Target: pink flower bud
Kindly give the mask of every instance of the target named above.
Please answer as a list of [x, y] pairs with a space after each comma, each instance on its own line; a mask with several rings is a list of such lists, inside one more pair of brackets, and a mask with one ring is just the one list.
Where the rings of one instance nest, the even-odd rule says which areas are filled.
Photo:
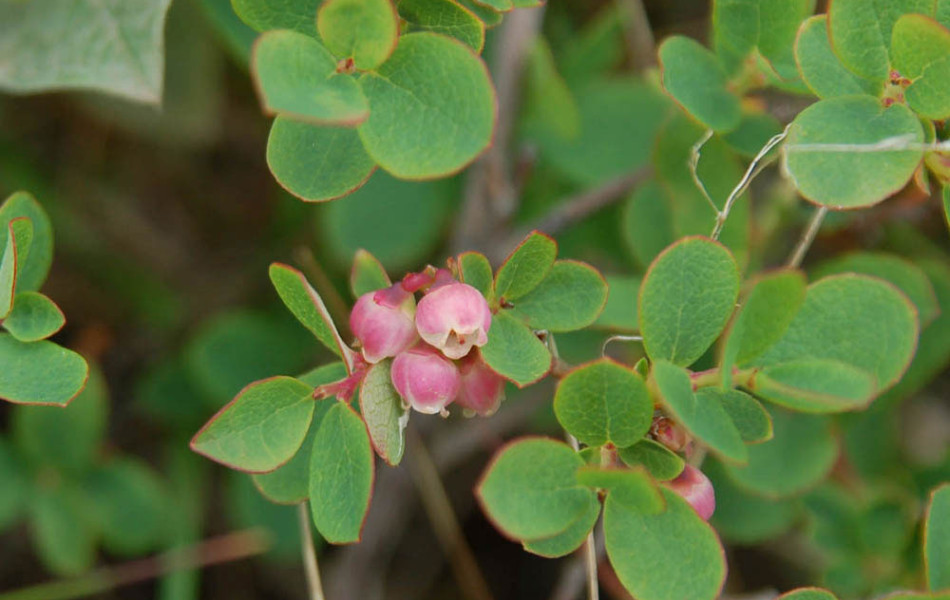
[[397, 355], [392, 364], [391, 373], [392, 382], [397, 392], [417, 411], [428, 414], [439, 413], [456, 398], [460, 387], [461, 379], [458, 369], [452, 361], [448, 360], [437, 351], [423, 344], [419, 344]]
[[711, 482], [701, 471], [687, 464], [682, 473], [671, 481], [664, 484], [670, 489], [685, 499], [699, 515], [703, 519], [708, 521], [715, 510], [715, 493]]
[[394, 356], [412, 345], [417, 339], [414, 321], [415, 307], [414, 296], [397, 285], [362, 295], [356, 303], [350, 315], [350, 329], [361, 343], [364, 359], [370, 363], [375, 363], [385, 358]]
[[491, 324], [491, 314], [487, 301], [478, 290], [464, 283], [455, 282], [442, 285], [430, 292], [420, 300], [416, 314], [416, 327], [423, 340], [442, 351], [448, 358], [458, 359], [468, 354], [472, 346], [483, 346], [487, 341], [487, 333]]
[[489, 416], [496, 412], [504, 397], [505, 380], [488, 367], [477, 353], [472, 353], [459, 364], [461, 375], [461, 384], [456, 403], [482, 416]]

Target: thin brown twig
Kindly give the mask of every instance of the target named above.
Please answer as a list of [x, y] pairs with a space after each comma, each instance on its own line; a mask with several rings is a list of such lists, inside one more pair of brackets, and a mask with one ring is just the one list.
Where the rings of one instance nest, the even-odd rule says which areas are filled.
[[307, 502], [303, 502], [298, 505], [298, 520], [301, 537], [302, 555], [309, 592], [311, 600], [325, 600], [318, 565]]
[[821, 206], [815, 212], [808, 225], [804, 231], [788, 261], [787, 266], [795, 268], [800, 267], [805, 255], [815, 239], [823, 221], [828, 212], [827, 206]]

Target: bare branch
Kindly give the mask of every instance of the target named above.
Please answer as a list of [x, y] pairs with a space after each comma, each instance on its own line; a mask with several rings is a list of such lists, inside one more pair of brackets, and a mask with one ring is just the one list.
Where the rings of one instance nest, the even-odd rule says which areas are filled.
[[827, 206], [822, 206], [817, 209], [809, 223], [808, 227], [804, 231], [795, 249], [787, 262], [787, 266], [792, 267], [799, 267], [805, 255], [812, 244], [828, 211]]

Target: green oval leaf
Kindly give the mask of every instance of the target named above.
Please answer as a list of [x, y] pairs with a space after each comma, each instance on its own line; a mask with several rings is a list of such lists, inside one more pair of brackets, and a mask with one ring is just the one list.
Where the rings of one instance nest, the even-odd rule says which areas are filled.
[[688, 238], [673, 245], [656, 258], [645, 275], [640, 291], [639, 304], [639, 322], [647, 354], [653, 359], [665, 359], [677, 365], [686, 366], [696, 361], [710, 346], [721, 333], [734, 309], [739, 287], [738, 266], [729, 251], [719, 244], [706, 238]]
[[784, 167], [798, 189], [807, 199], [833, 209], [855, 208], [876, 204], [901, 189], [913, 175], [923, 156], [922, 149], [890, 149], [886, 146], [875, 150], [875, 145], [893, 139], [909, 144], [921, 144], [924, 140], [923, 130], [919, 121], [906, 106], [897, 103], [886, 109], [875, 97], [861, 95], [837, 97], [819, 101], [798, 114], [790, 126], [783, 150]]
[[359, 541], [371, 498], [375, 471], [374, 457], [366, 427], [361, 418], [345, 403], [337, 402], [328, 411], [315, 437], [310, 466], [310, 488], [311, 510], [316, 527], [328, 542], [336, 544], [347, 544]]
[[797, 360], [833, 360], [845, 363], [876, 376], [879, 392], [893, 386], [906, 369], [914, 353], [918, 332], [916, 312], [910, 301], [893, 286], [881, 280], [860, 275], [841, 275], [824, 278], [808, 287], [805, 301], [783, 337], [765, 353], [752, 362], [757, 366], [769, 366]]
[[629, 447], [620, 449], [618, 453], [621, 460], [630, 467], [642, 466], [647, 469], [653, 478], [659, 481], [666, 481], [675, 478], [683, 471], [686, 462], [681, 457], [661, 444], [650, 439], [646, 438]]
[[882, 85], [860, 77], [847, 69], [840, 61], [834, 52], [829, 38], [826, 15], [818, 15], [808, 19], [801, 25], [795, 45], [795, 56], [802, 79], [807, 86], [820, 98], [828, 98], [847, 95], [862, 94], [878, 95], [881, 91]]
[[279, 117], [273, 122], [267, 144], [266, 157], [268, 166], [277, 181], [285, 190], [304, 201], [315, 202], [327, 201], [347, 195], [365, 184], [375, 169], [375, 163], [366, 153], [356, 131], [350, 128], [317, 126]]
[[811, 360], [806, 359], [774, 365], [764, 368], [756, 374], [749, 386], [757, 395], [774, 403], [800, 412], [831, 413], [863, 409], [870, 403], [876, 393], [876, 381], [873, 375], [845, 363], [831, 360]]
[[365, 250], [359, 248], [355, 254], [350, 274], [350, 287], [354, 298], [358, 298], [364, 294], [388, 287], [392, 284], [384, 267], [372, 254]]
[[623, 213], [623, 237], [629, 251], [638, 264], [645, 268], [667, 247], [675, 241], [673, 207], [666, 194], [658, 182], [650, 181], [636, 189], [626, 202]]
[[386, 360], [372, 365], [367, 372], [361, 384], [359, 395], [360, 412], [365, 422], [373, 447], [379, 456], [391, 466], [400, 464], [405, 448], [405, 430], [409, 420], [409, 407], [404, 405], [402, 399], [393, 386], [390, 373], [391, 361]]
[[37, 292], [23, 292], [17, 294], [14, 300], [13, 310], [2, 322], [3, 327], [14, 337], [22, 342], [33, 342], [45, 339], [57, 333], [65, 324], [65, 317], [56, 304], [46, 296]]
[[884, 1], [850, 0], [836, 0], [829, 6], [828, 23], [832, 46], [843, 64], [859, 76], [875, 81], [884, 81], [888, 76], [891, 61], [890, 48], [893, 28], [899, 17], [907, 13], [933, 14], [934, 0], [888, 0]]
[[337, 73], [337, 60], [313, 37], [289, 30], [279, 30], [264, 33], [255, 44], [251, 61], [252, 74], [265, 112], [274, 115], [280, 114], [298, 120], [320, 125], [352, 126], [364, 121], [369, 116], [369, 105], [357, 82], [350, 75]]
[[784, 594], [779, 597], [778, 600], [837, 600], [837, 597], [833, 594], [825, 590], [817, 588], [802, 588]]
[[167, 539], [167, 526], [166, 517], [170, 499], [157, 474], [144, 463], [129, 457], [117, 457], [108, 463], [98, 467], [85, 479], [84, 484], [94, 497], [97, 518], [104, 546], [112, 553], [127, 556], [141, 554], [157, 548]]
[[[29, 219], [33, 227], [31, 244], [25, 264], [21, 264], [17, 277], [17, 291], [38, 291], [45, 281], [52, 263], [53, 249], [53, 241], [52, 226], [44, 209], [29, 193], [20, 191], [9, 196], [0, 207], [0, 224], [5, 224], [17, 218], [24, 217]], [[5, 226], [0, 226], [0, 248], [4, 247], [7, 241], [8, 231]]]
[[[567, 260], [560, 260], [555, 262], [545, 278], [536, 287], [513, 303], [514, 307], [510, 312], [520, 317], [533, 329], [555, 332], [567, 332], [583, 328], [595, 322], [606, 304], [608, 291], [606, 281], [596, 269], [584, 263]], [[496, 296], [501, 294], [496, 287]]]
[[483, 359], [492, 370], [520, 387], [532, 384], [546, 375], [550, 369], [553, 359], [546, 347], [531, 330], [505, 309], [493, 315], [491, 326], [488, 333], [488, 343], [480, 349]]
[[19, 404], [52, 404], [66, 406], [85, 386], [89, 371], [86, 361], [79, 354], [47, 341], [24, 343], [7, 334], [0, 334], [0, 364], [4, 365], [4, 377], [0, 379], [0, 398]]
[[771, 417], [765, 409], [755, 398], [741, 391], [731, 389], [725, 390], [714, 388], [705, 388], [705, 394], [711, 397], [715, 397], [721, 404], [738, 431], [743, 441], [747, 443], [759, 443], [771, 439], [773, 434]]
[[758, 544], [776, 538], [793, 526], [799, 514], [799, 504], [792, 500], [774, 500], [751, 494], [738, 487], [726, 474], [723, 467], [714, 459], [704, 461], [703, 471], [710, 479], [715, 491], [716, 508], [710, 522], [719, 534], [728, 541], [746, 545]]
[[625, 448], [634, 444], [646, 434], [652, 422], [653, 404], [642, 378], [633, 371], [608, 359], [602, 359], [573, 370], [559, 382], [554, 399], [554, 411], [559, 422], [566, 431], [588, 446], [600, 446], [609, 442], [620, 448]]
[[416, 33], [402, 36], [391, 58], [375, 72], [364, 75], [360, 82], [372, 108], [369, 119], [360, 126], [359, 133], [368, 154], [385, 169], [397, 177], [408, 179], [425, 179], [445, 176], [457, 172], [481, 154], [490, 144], [497, 110], [494, 92], [484, 63], [460, 42], [433, 33]]
[[930, 590], [936, 591], [950, 589], [950, 485], [945, 484], [933, 492], [928, 506], [924, 532], [924, 555], [928, 585]]
[[72, 482], [68, 482], [53, 489], [38, 488], [35, 493], [29, 506], [31, 523], [30, 532], [36, 551], [47, 569], [61, 576], [77, 576], [92, 567], [95, 561], [96, 534], [93, 520], [85, 513], [84, 508], [89, 501], [85, 493]]
[[451, 0], [401, 0], [398, 4], [398, 11], [400, 16], [413, 27], [427, 30], [454, 38], [464, 43], [477, 53], [481, 52], [485, 39], [485, 24], [472, 12]]
[[388, 59], [396, 46], [399, 33], [398, 18], [395, 8], [390, 0], [325, 0], [319, 10], [317, 17], [317, 28], [327, 48], [337, 56], [345, 59], [352, 58], [356, 68], [362, 70], [375, 69]]
[[706, 445], [715, 453], [733, 462], [745, 463], [748, 458], [747, 449], [738, 430], [723, 407], [717, 390], [703, 387], [694, 393], [689, 373], [684, 369], [663, 360], [656, 360], [653, 365], [651, 374], [656, 384], [665, 406], [673, 418], [695, 437]]
[[645, 469], [641, 468], [626, 469], [620, 468], [607, 468], [591, 465], [586, 465], [577, 470], [577, 479], [582, 485], [605, 490], [619, 503], [629, 509], [639, 513], [648, 514], [657, 514], [665, 509], [665, 501], [656, 484]]
[[792, 413], [776, 408], [771, 410], [774, 434], [772, 439], [764, 443], [748, 446], [749, 461], [747, 466], [742, 467], [734, 465], [724, 464], [725, 471], [742, 488], [752, 493], [771, 498], [780, 498], [796, 495], [816, 485], [828, 475], [838, 456], [838, 447], [828, 418], [819, 416]]
[[322, 0], [284, 0], [280, 1], [268, 0], [230, 0], [234, 11], [247, 25], [259, 32], [264, 32], [277, 29], [291, 29], [315, 37], [317, 33], [316, 26], [316, 14]]
[[[713, 600], [717, 598], [725, 580], [726, 566], [722, 548], [713, 529], [698, 516], [686, 502], [672, 491], [661, 490], [667, 505], [667, 511], [651, 515], [632, 510], [608, 495], [604, 512], [604, 532], [608, 557], [618, 577], [626, 589], [639, 600], [669, 600], [673, 598], [696, 600]], [[676, 540], [689, 540], [689, 543], [676, 543]]]
[[903, 76], [913, 80], [905, 91], [905, 97], [909, 106], [922, 116], [934, 120], [943, 120], [950, 116], [950, 30], [928, 16], [917, 14], [909, 14], [901, 17], [894, 25], [892, 37], [892, 66]]
[[667, 92], [689, 113], [707, 127], [716, 131], [726, 132], [735, 128], [741, 120], [741, 111], [739, 98], [728, 90], [726, 75], [715, 56], [695, 40], [682, 36], [674, 36], [664, 40], [659, 49], [659, 59], [661, 64], [663, 85]]
[[548, 558], [556, 558], [568, 555], [578, 549], [586, 540], [601, 513], [601, 504], [595, 495], [589, 497], [587, 508], [580, 517], [573, 522], [565, 531], [552, 537], [523, 543], [524, 550]]
[[479, 291], [490, 301], [494, 298], [494, 285], [491, 265], [488, 260], [483, 254], [476, 252], [465, 252], [458, 256], [458, 260], [459, 272], [461, 281], [473, 287]]
[[540, 232], [533, 231], [513, 250], [499, 268], [495, 278], [494, 286], [496, 295], [499, 299], [514, 300], [523, 296], [538, 286], [548, 273], [554, 264], [557, 253], [557, 244], [552, 238]]
[[8, 233], [0, 258], [0, 319], [4, 319], [12, 312], [16, 288], [18, 265], [21, 261], [18, 256], [18, 237], [20, 237], [18, 230], [26, 233], [30, 226], [30, 220], [21, 218], [9, 222], [6, 227], [0, 226], [0, 229], [6, 229]]
[[250, 384], [212, 418], [192, 439], [191, 446], [194, 451], [231, 468], [252, 473], [266, 473], [276, 469], [291, 459], [303, 443], [312, 418], [314, 407], [311, 387], [291, 377], [279, 376]]
[[566, 444], [545, 438], [525, 438], [512, 443], [498, 453], [486, 470], [476, 489], [476, 494], [487, 516], [505, 535], [520, 541], [532, 541], [544, 539], [564, 532], [577, 520], [589, 511], [590, 500], [596, 494], [576, 481], [575, 473], [584, 461]]

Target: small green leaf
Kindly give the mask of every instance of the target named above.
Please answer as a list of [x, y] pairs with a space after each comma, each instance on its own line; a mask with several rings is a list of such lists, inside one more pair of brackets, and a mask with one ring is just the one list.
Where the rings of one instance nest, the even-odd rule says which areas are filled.
[[490, 7], [481, 4], [475, 0], [457, 0], [459, 4], [474, 14], [485, 24], [486, 28], [496, 27], [502, 21], [503, 17], [501, 13]]
[[314, 440], [313, 451], [310, 466], [310, 489], [311, 509], [315, 525], [323, 537], [330, 543], [343, 544], [357, 542], [361, 539], [362, 528], [371, 499], [375, 468], [373, 452], [365, 425], [360, 417], [346, 403], [336, 402], [326, 414]]
[[76, 576], [93, 566], [95, 559], [95, 538], [94, 523], [87, 515], [89, 510], [88, 499], [78, 487], [61, 485], [52, 489], [39, 488], [34, 495], [29, 506], [31, 521], [30, 531], [36, 551], [46, 568], [61, 576]]
[[338, 57], [344, 59], [352, 58], [356, 68], [360, 70], [368, 70], [377, 68], [389, 58], [396, 46], [399, 35], [398, 17], [391, 0], [325, 0], [319, 10], [317, 17], [317, 28], [327, 48]]
[[508, 536], [521, 541], [533, 541], [551, 537], [566, 531], [573, 523], [589, 511], [590, 500], [596, 494], [577, 482], [575, 474], [584, 461], [568, 445], [546, 438], [525, 438], [510, 444], [498, 453], [486, 470], [476, 489], [476, 494], [486, 514], [499, 529]]
[[899, 17], [908, 13], [933, 14], [934, 0], [835, 0], [829, 8], [828, 25], [832, 46], [843, 64], [857, 75], [876, 82], [883, 82], [888, 76], [891, 60], [890, 51], [892, 31]]
[[[291, 460], [274, 471], [264, 474], [255, 474], [251, 476], [255, 486], [269, 501], [280, 504], [296, 504], [307, 500], [309, 496], [309, 478], [313, 441], [325, 415], [336, 402], [333, 398], [316, 402], [310, 427], [303, 443]], [[300, 377], [301, 381], [312, 387], [316, 387], [343, 379], [346, 375], [345, 367], [340, 361], [317, 368]]]
[[512, 251], [504, 262], [499, 268], [495, 278], [495, 293], [498, 298], [508, 300], [518, 299], [534, 289], [542, 282], [554, 264], [557, 253], [557, 244], [552, 238], [542, 233], [535, 231], [530, 234]]
[[317, 126], [279, 117], [273, 122], [267, 144], [266, 157], [268, 166], [277, 181], [285, 190], [304, 201], [321, 202], [344, 196], [363, 186], [375, 169], [375, 163], [366, 153], [356, 131], [350, 128]]
[[916, 311], [907, 298], [889, 283], [861, 275], [840, 275], [825, 278], [809, 286], [805, 301], [783, 337], [761, 356], [752, 361], [757, 366], [769, 366], [797, 360], [833, 360], [843, 362], [875, 376], [879, 390], [885, 390], [894, 384], [906, 369], [914, 353], [918, 332]]
[[371, 254], [367, 250], [359, 249], [354, 256], [353, 265], [350, 272], [350, 287], [355, 299], [365, 294], [388, 287], [392, 284], [382, 264]]
[[369, 119], [360, 126], [359, 133], [368, 154], [386, 170], [397, 177], [405, 179], [427, 179], [449, 175], [463, 168], [485, 150], [491, 141], [497, 111], [494, 91], [485, 64], [462, 43], [436, 34], [422, 32], [402, 36], [394, 53], [378, 71], [366, 74], [359, 80], [372, 108]]
[[340, 336], [324, 303], [319, 295], [310, 285], [303, 274], [289, 266], [274, 262], [270, 267], [269, 274], [272, 282], [281, 299], [294, 316], [325, 346], [335, 354], [342, 357], [349, 368], [352, 368], [352, 352]]
[[6, 58], [0, 69], [0, 90], [23, 94], [66, 89], [92, 89], [137, 101], [158, 104], [162, 97], [164, 66], [164, 42], [165, 17], [171, 0], [151, 0], [134, 3], [79, 0], [65, 4], [50, 0], [25, 2], [4, 2], [0, 7], [0, 54]]
[[653, 478], [659, 481], [667, 481], [676, 477], [684, 470], [685, 460], [661, 444], [650, 439], [644, 439], [631, 446], [620, 449], [618, 454], [622, 461], [629, 466], [634, 467], [641, 465], [647, 469]]
[[788, 269], [761, 276], [753, 282], [748, 292], [740, 302], [740, 307], [729, 329], [723, 351], [721, 365], [723, 372], [731, 377], [732, 367], [737, 364], [742, 365], [762, 354], [784, 335], [805, 299], [806, 289], [805, 277], [800, 271]]
[[319, 125], [353, 126], [364, 121], [369, 116], [369, 106], [356, 80], [349, 75], [337, 73], [337, 60], [313, 37], [290, 30], [278, 30], [264, 33], [255, 44], [251, 61], [252, 75], [257, 85], [264, 111], [268, 114], [286, 116], [297, 120]]
[[[555, 332], [567, 332], [583, 328], [593, 323], [601, 313], [607, 300], [607, 284], [602, 275], [594, 268], [584, 263], [567, 260], [558, 260], [553, 266], [539, 285], [513, 303], [514, 307], [510, 312], [519, 316], [533, 329]], [[496, 294], [500, 296], [500, 291], [496, 289]]]
[[409, 418], [409, 407], [404, 405], [402, 399], [393, 386], [390, 373], [391, 361], [386, 360], [372, 365], [367, 372], [360, 387], [359, 398], [360, 412], [365, 422], [373, 447], [379, 456], [391, 466], [400, 464], [405, 448], [405, 431]]
[[584, 466], [577, 470], [577, 481], [585, 486], [607, 490], [609, 496], [629, 510], [644, 514], [656, 514], [662, 512], [665, 508], [665, 501], [657, 486], [645, 469], [641, 468], [628, 469], [614, 468], [604, 468], [597, 466]]
[[135, 459], [119, 457], [102, 466], [95, 468], [83, 482], [95, 501], [95, 508], [103, 543], [110, 552], [121, 555], [137, 555], [156, 549], [166, 540], [166, 517], [170, 499], [157, 474], [145, 464]]
[[807, 19], [801, 26], [795, 46], [795, 54], [802, 80], [819, 98], [828, 98], [847, 95], [862, 94], [878, 95], [881, 91], [881, 83], [861, 78], [850, 71], [842, 64], [833, 50], [828, 34], [827, 15], [819, 15]]
[[[16, 192], [5, 200], [0, 207], [0, 224], [5, 224], [19, 217], [28, 217], [33, 227], [32, 241], [26, 263], [17, 273], [17, 291], [38, 291], [46, 279], [52, 262], [53, 248], [52, 226], [46, 213], [40, 204], [27, 192]], [[8, 234], [6, 226], [0, 226], [0, 249], [6, 245]]]
[[85, 473], [95, 462], [99, 455], [106, 429], [108, 406], [107, 392], [102, 375], [96, 368], [90, 372], [88, 383], [82, 393], [73, 400], [67, 409], [45, 406], [21, 406], [16, 408], [13, 414], [12, 427], [13, 438], [22, 456], [33, 469], [51, 469], [72, 477]]
[[46, 296], [37, 292], [21, 292], [16, 295], [12, 312], [2, 322], [3, 327], [13, 336], [21, 342], [33, 342], [45, 339], [53, 335], [61, 329], [65, 323], [65, 317], [56, 304]]
[[312, 418], [314, 407], [311, 387], [291, 377], [278, 376], [250, 384], [212, 418], [192, 439], [191, 446], [194, 451], [226, 466], [249, 473], [266, 473], [276, 469], [291, 459], [303, 443]]
[[798, 189], [807, 199], [835, 210], [868, 206], [878, 203], [901, 189], [913, 175], [924, 155], [921, 149], [884, 149], [869, 151], [851, 151], [849, 146], [873, 146], [893, 138], [912, 144], [921, 144], [924, 140], [921, 123], [903, 103], [884, 108], [879, 99], [869, 96], [859, 95], [831, 98], [817, 102], [797, 115], [788, 130], [783, 155], [785, 169]]
[[714, 388], [707, 388], [703, 391], [709, 396], [717, 398], [739, 432], [742, 439], [745, 443], [758, 443], [766, 441], [772, 438], [773, 434], [771, 417], [762, 405], [753, 397], [738, 390], [722, 390]]
[[0, 334], [0, 364], [4, 365], [4, 377], [0, 379], [0, 398], [19, 404], [52, 404], [65, 406], [84, 388], [89, 371], [88, 366], [83, 358], [74, 352], [47, 341], [28, 343], [20, 342], [8, 334]]
[[729, 251], [719, 244], [706, 238], [687, 238], [670, 247], [654, 260], [641, 285], [639, 301], [639, 321], [647, 354], [653, 359], [665, 359], [677, 365], [686, 366], [696, 361], [709, 347], [721, 333], [734, 309], [739, 287], [738, 266]]
[[794, 52], [794, 43], [802, 20], [811, 15], [815, 8], [815, 0], [776, 0], [759, 2], [759, 21], [760, 27], [758, 45], [760, 53], [782, 79], [796, 79], [798, 74]]
[[940, 591], [950, 589], [950, 485], [945, 484], [934, 491], [931, 495], [926, 517], [924, 535], [924, 555], [929, 590]]
[[461, 281], [473, 287], [483, 294], [486, 298], [490, 300], [494, 298], [494, 287], [492, 269], [487, 257], [477, 252], [465, 252], [458, 256], [458, 263]]
[[511, 11], [514, 7], [513, 0], [474, 0], [475, 3], [483, 6], [488, 7], [500, 12], [506, 12]]
[[714, 452], [733, 462], [745, 463], [748, 459], [747, 449], [738, 430], [723, 407], [718, 395], [718, 389], [702, 388], [694, 393], [689, 374], [686, 370], [661, 359], [653, 362], [652, 376], [655, 381], [664, 404], [674, 419]]
[[576, 98], [559, 72], [556, 61], [550, 45], [543, 35], [538, 35], [527, 52], [524, 76], [524, 90], [519, 125], [525, 137], [529, 138], [549, 136], [568, 141], [577, 138], [581, 132], [580, 115]]
[[911, 261], [894, 255], [881, 252], [856, 252], [834, 258], [819, 265], [813, 272], [813, 277], [817, 279], [835, 274], [848, 273], [857, 273], [880, 278], [893, 284], [904, 293], [916, 306], [921, 326], [925, 327], [936, 318], [940, 311], [933, 286], [922, 269]]
[[452, 37], [464, 43], [477, 53], [481, 53], [485, 40], [485, 24], [472, 12], [451, 0], [400, 0], [398, 4], [398, 11], [400, 16], [413, 27], [427, 30]]
[[526, 551], [548, 558], [556, 558], [570, 554], [579, 548], [586, 540], [601, 513], [601, 504], [595, 495], [588, 498], [588, 505], [584, 513], [568, 527], [568, 529], [554, 536], [528, 542], [523, 542], [523, 546]]
[[912, 82], [905, 91], [905, 97], [909, 106], [919, 114], [929, 119], [940, 120], [950, 117], [950, 47], [950, 31], [930, 17], [918, 14], [907, 14], [898, 19], [893, 28], [892, 47], [892, 66], [904, 77], [909, 78]]
[[796, 495], [814, 486], [826, 477], [837, 459], [838, 449], [831, 427], [831, 422], [827, 417], [792, 413], [775, 407], [770, 411], [773, 421], [774, 434], [772, 439], [764, 443], [748, 446], [749, 462], [747, 466], [723, 465], [728, 474], [740, 487], [752, 493], [770, 498], [780, 498]]
[[682, 36], [674, 36], [664, 40], [659, 49], [659, 58], [662, 70], [663, 85], [667, 92], [689, 113], [707, 127], [716, 131], [726, 132], [735, 128], [741, 120], [741, 112], [739, 98], [727, 89], [726, 75], [716, 57], [696, 41]]
[[629, 251], [638, 264], [645, 268], [667, 247], [675, 241], [673, 207], [662, 187], [655, 180], [638, 187], [626, 202], [623, 213], [623, 237]]
[[530, 385], [545, 376], [550, 370], [553, 358], [545, 346], [531, 330], [505, 309], [494, 314], [488, 336], [488, 343], [480, 349], [483, 359], [492, 370], [520, 387]]
[[608, 289], [608, 297], [603, 310], [593, 326], [617, 331], [630, 332], [636, 332], [639, 326], [637, 310], [639, 291], [641, 280], [636, 277], [613, 275], [605, 276]]
[[796, 500], [773, 500], [750, 494], [737, 486], [726, 474], [722, 465], [714, 459], [707, 459], [703, 465], [703, 471], [711, 480], [715, 493], [716, 507], [710, 522], [721, 536], [729, 541], [745, 545], [757, 544], [776, 538], [793, 526], [799, 514], [799, 506]]
[[[606, 499], [604, 514], [604, 532], [608, 557], [622, 584], [637, 600], [668, 600], [672, 599], [711, 600], [717, 598], [725, 580], [726, 566], [722, 548], [714, 531], [686, 502], [672, 491], [661, 490], [668, 509], [660, 514], [650, 515], [631, 510], [611, 496]], [[690, 540], [679, 544], [677, 540]]]
[[837, 600], [837, 597], [833, 594], [825, 590], [817, 588], [801, 588], [784, 594], [779, 597], [778, 600]]
[[757, 373], [749, 386], [757, 395], [774, 403], [799, 412], [830, 413], [858, 410], [866, 407], [874, 397], [876, 390], [876, 383], [873, 375], [847, 364], [832, 360], [814, 360], [804, 359], [765, 367]]
[[559, 422], [566, 431], [588, 446], [600, 446], [610, 442], [621, 449], [634, 444], [646, 434], [652, 422], [653, 404], [642, 378], [633, 371], [607, 358], [574, 369], [559, 382], [554, 399], [554, 411]]
[[18, 257], [15, 225], [22, 222], [29, 223], [29, 220], [16, 220], [10, 222], [7, 226], [9, 233], [0, 257], [0, 319], [4, 319], [12, 312], [16, 286]]
[[316, 14], [322, 0], [230, 0], [234, 11], [247, 25], [259, 32], [264, 32], [277, 29], [291, 29], [315, 37], [317, 33], [316, 26]]

